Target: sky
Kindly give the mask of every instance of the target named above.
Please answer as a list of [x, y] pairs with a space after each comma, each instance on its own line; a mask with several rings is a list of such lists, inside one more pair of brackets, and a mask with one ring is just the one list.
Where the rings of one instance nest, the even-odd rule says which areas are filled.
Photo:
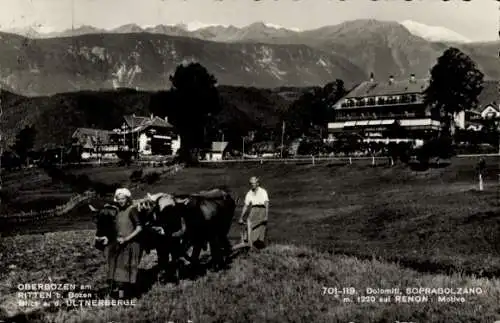
[[89, 25], [100, 28], [110, 29], [125, 24], [134, 23], [142, 26], [165, 25], [182, 23], [192, 26], [208, 24], [233, 25], [239, 27], [260, 21], [289, 28], [297, 28], [301, 30], [312, 29], [327, 25], [334, 25], [347, 20], [360, 19], [371, 19], [397, 21], [410, 20], [433, 26], [441, 26], [452, 30], [474, 41], [485, 41], [498, 40], [498, 33], [500, 22], [500, 0], [473, 0], [468, 2], [461, 0], [415, 0], [411, 1], [399, 0], [265, 0], [258, 1], [250, 0], [0, 0], [0, 30], [33, 26], [42, 32], [59, 31], [71, 28], [73, 19], [74, 26]]

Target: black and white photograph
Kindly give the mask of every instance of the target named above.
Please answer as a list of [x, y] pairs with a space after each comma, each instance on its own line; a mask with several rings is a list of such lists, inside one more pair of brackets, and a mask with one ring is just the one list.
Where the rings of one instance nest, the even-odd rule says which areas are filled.
[[500, 323], [500, 0], [412, 0], [0, 0], [0, 301], [0, 323], [53, 322], [242, 323], [246, 322], [345, 323]]

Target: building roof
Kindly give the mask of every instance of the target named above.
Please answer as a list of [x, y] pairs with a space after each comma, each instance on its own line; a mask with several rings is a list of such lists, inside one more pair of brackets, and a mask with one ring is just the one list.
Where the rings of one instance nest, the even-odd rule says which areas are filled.
[[212, 142], [211, 147], [211, 152], [220, 152], [220, 153], [224, 152], [228, 145], [228, 142]]
[[408, 80], [395, 80], [391, 83], [389, 80], [379, 81], [376, 80], [372, 81], [366, 81], [353, 88], [342, 100], [348, 98], [354, 98], [378, 96], [397, 95], [405, 94], [422, 93], [426, 89], [429, 84], [429, 79], [415, 79], [414, 81]]
[[252, 145], [255, 150], [259, 152], [276, 152], [276, 146], [275, 142], [271, 141], [264, 141], [262, 142], [258, 142]]
[[166, 120], [156, 116], [144, 117], [137, 116], [133, 115], [128, 115], [124, 116], [125, 123], [131, 128], [135, 129], [140, 128], [141, 130], [146, 128], [150, 126], [168, 128], [173, 128], [173, 125], [172, 125]]
[[500, 86], [499, 81], [484, 81], [483, 85], [483, 89], [478, 97], [478, 104], [475, 110], [481, 114], [490, 104], [497, 110], [499, 109], [500, 99], [500, 92], [499, 88]]
[[93, 146], [94, 143], [98, 138], [101, 144], [110, 144], [110, 135], [113, 134], [113, 131], [100, 129], [84, 128], [77, 128], [71, 137], [77, 138], [79, 143], [83, 145], [88, 147]]

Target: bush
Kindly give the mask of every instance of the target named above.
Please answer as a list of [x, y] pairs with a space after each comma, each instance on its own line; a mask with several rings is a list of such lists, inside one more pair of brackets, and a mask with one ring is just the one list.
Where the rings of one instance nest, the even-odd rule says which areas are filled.
[[160, 178], [160, 174], [157, 172], [153, 172], [146, 174], [142, 180], [148, 184], [153, 184], [159, 180]]
[[137, 182], [141, 180], [143, 175], [143, 171], [144, 170], [141, 169], [133, 171], [131, 175], [130, 176], [130, 180], [133, 182]]
[[120, 160], [119, 164], [120, 166], [129, 165], [132, 163], [133, 156], [133, 152], [132, 151], [128, 151], [124, 150], [122, 151], [118, 151], [116, 154]]
[[387, 152], [389, 157], [390, 156], [396, 163], [399, 159], [402, 163], [408, 164], [410, 160], [410, 157], [412, 153], [412, 149], [411, 144], [402, 142], [398, 143], [389, 143], [387, 147]]

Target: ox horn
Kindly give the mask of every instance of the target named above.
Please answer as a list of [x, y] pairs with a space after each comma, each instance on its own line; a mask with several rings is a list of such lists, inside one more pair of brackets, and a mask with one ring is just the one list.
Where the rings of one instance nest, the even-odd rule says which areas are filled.
[[92, 205], [90, 204], [88, 205], [90, 210], [93, 212], [97, 212], [98, 210]]

